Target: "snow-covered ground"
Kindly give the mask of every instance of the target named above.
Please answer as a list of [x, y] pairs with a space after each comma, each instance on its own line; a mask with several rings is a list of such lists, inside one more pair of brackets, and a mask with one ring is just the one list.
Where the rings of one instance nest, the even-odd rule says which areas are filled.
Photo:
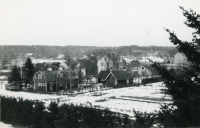
[[[160, 104], [165, 103], [170, 103], [171, 101], [171, 97], [162, 93], [162, 90], [166, 88], [162, 85], [162, 81], [158, 83], [150, 84], [146, 86], [140, 85], [142, 86], [136, 87], [130, 87], [115, 89], [104, 90], [104, 91], [89, 92], [72, 96], [68, 95], [44, 94], [40, 94], [24, 92], [16, 92], [5, 90], [5, 89], [4, 85], [0, 91], [0, 95], [12, 96], [17, 97], [22, 97], [26, 99], [36, 100], [41, 100], [46, 103], [47, 106], [50, 102], [52, 100], [58, 101], [58, 98], [61, 104], [64, 103], [70, 103], [77, 104], [90, 105], [94, 107], [105, 108], [109, 108], [110, 110], [126, 114], [133, 116], [133, 108], [137, 111], [148, 112], [154, 112], [155, 110], [159, 110], [159, 108]], [[165, 96], [165, 100], [161, 99]], [[4, 81], [3, 85], [7, 83]]]
[[12, 128], [14, 127], [10, 124], [6, 124], [2, 122], [0, 122], [0, 128]]

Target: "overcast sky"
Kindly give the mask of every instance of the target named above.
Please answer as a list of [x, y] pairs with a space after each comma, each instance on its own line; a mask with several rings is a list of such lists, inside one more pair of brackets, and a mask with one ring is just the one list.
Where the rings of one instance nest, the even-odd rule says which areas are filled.
[[183, 6], [186, 10], [192, 9], [200, 14], [200, 0], [1, 0], [0, 7], [1, 11], [0, 18], [1, 25], [0, 30], [0, 45], [62, 45], [60, 46], [68, 45], [107, 46], [144, 45], [173, 46], [168, 39], [169, 35], [163, 28], [167, 28], [175, 32], [180, 39], [190, 41], [192, 37], [191, 33], [193, 30], [184, 25], [185, 18], [178, 6]]

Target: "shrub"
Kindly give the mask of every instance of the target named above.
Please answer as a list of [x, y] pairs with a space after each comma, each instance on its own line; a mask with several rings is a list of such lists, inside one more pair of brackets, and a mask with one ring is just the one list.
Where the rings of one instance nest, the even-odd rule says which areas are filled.
[[163, 81], [163, 79], [159, 77], [155, 78], [152, 78], [142, 79], [142, 84], [146, 84], [151, 83], [159, 82]]
[[152, 113], [148, 113], [144, 112], [145, 113], [141, 112], [136, 112], [134, 109], [133, 111], [135, 115], [133, 116], [136, 118], [134, 122], [134, 126], [138, 128], [148, 128], [152, 127], [152, 126], [155, 122], [155, 120], [156, 114]]

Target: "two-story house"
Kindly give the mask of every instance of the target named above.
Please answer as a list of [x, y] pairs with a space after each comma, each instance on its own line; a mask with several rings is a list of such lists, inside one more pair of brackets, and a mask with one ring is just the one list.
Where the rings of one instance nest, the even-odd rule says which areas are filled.
[[187, 57], [182, 53], [177, 53], [176, 55], [175, 53], [174, 59], [174, 63], [178, 65], [185, 65], [187, 62]]
[[37, 91], [55, 92], [57, 92], [61, 90], [64, 90], [66, 88], [67, 84], [67, 80], [68, 74], [63, 71], [53, 71], [50, 69], [46, 70], [48, 71], [39, 71], [35, 73], [33, 78], [34, 84], [34, 90]]
[[106, 70], [114, 67], [114, 62], [107, 56], [105, 55], [103, 56], [97, 60], [97, 69], [98, 75], [100, 72], [101, 71], [105, 71]]

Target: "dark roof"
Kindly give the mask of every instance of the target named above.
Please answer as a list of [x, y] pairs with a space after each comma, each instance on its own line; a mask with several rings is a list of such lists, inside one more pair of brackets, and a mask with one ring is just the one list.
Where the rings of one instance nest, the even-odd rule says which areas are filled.
[[57, 71], [41, 71], [45, 76], [46, 81], [49, 82], [55, 82], [57, 78], [57, 74], [60, 72]]
[[60, 64], [60, 62], [52, 62], [52, 66], [53, 65], [59, 66]]
[[133, 78], [130, 73], [129, 73], [125, 71], [111, 71], [116, 79], [119, 80], [121, 80]]
[[79, 61], [87, 68], [91, 67], [92, 66], [96, 66], [96, 64], [90, 60], [88, 60], [84, 59]]
[[132, 60], [130, 64], [130, 65], [135, 67], [136, 66], [140, 66], [142, 64], [137, 60]]
[[89, 75], [95, 75], [97, 70], [97, 64], [96, 63], [91, 61], [92, 60], [81, 60], [81, 62], [80, 60], [81, 64], [83, 64], [86, 69], [86, 74]]
[[106, 56], [115, 63], [116, 61], [117, 63], [118, 58], [114, 56]]
[[133, 78], [130, 73], [128, 73], [125, 71], [101, 71], [97, 77], [97, 78], [101, 78], [101, 79], [105, 80], [109, 74], [111, 72], [117, 80], [122, 80], [129, 79]]
[[148, 69], [148, 70], [152, 72], [152, 74], [156, 74], [158, 71], [156, 69], [149, 65], [143, 65], [144, 67]]
[[105, 79], [108, 75], [110, 72], [111, 71], [106, 70], [108, 71], [102, 71], [98, 74], [97, 78]]
[[37, 66], [44, 66], [45, 65], [45, 61], [44, 63], [40, 63], [34, 64]]

